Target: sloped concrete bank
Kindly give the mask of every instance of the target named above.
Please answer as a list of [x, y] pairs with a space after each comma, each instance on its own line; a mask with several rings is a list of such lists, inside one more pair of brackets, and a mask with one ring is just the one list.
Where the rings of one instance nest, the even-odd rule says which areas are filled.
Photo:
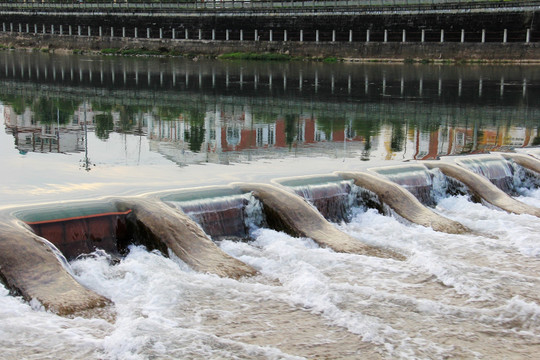
[[483, 61], [540, 62], [540, 43], [454, 43], [426, 42], [422, 43], [404, 42], [331, 42], [265, 41], [209, 40], [148, 39], [134, 38], [37, 34], [2, 33], [0, 37], [0, 43], [6, 47], [36, 49], [51, 51], [65, 50], [72, 51], [99, 51], [105, 49], [139, 49], [186, 55], [216, 56], [232, 52], [261, 53], [281, 53], [300, 57], [315, 58], [335, 57], [345, 59], [402, 61], [406, 60], [473, 61]]

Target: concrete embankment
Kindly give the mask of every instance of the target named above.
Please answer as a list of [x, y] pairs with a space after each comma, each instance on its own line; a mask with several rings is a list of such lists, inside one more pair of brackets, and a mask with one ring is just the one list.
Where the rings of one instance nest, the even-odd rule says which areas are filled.
[[505, 62], [503, 61], [521, 62], [540, 62], [540, 43], [448, 43], [433, 42], [429, 43], [371, 42], [330, 42], [268, 41], [206, 40], [190, 40], [154, 39], [88, 36], [71, 36], [65, 35], [0, 33], [0, 43], [8, 47], [35, 49], [44, 49], [48, 51], [67, 50], [99, 51], [103, 49], [141, 49], [166, 53], [171, 52], [186, 55], [195, 55], [214, 56], [235, 52], [258, 53], [281, 53], [296, 57], [316, 58], [335, 57], [347, 59], [390, 61], [422, 60], [451, 61], [478, 61], [483, 60]]

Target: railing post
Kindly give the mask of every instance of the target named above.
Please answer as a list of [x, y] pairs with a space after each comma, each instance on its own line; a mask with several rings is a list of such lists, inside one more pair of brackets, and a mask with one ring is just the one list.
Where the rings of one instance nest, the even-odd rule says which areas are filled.
[[421, 42], [424, 43], [425, 41], [425, 29], [422, 29], [421, 34]]
[[198, 29], [198, 39], [201, 40], [202, 40], [202, 29]]
[[486, 30], [484, 29], [482, 29], [482, 33], [481, 42], [484, 43], [485, 43], [486, 39]]
[[[243, 31], [244, 30], [240, 29], [240, 41], [243, 41]], [[243, 5], [243, 2], [242, 3]]]
[[440, 38], [440, 42], [443, 43], [444, 41], [444, 31], [445, 30], [441, 29]]
[[463, 28], [461, 31], [461, 43], [464, 43], [465, 41], [465, 31]]
[[370, 41], [370, 31], [368, 28], [366, 31], [366, 43], [369, 43]]
[[349, 42], [352, 42], [353, 40], [353, 30], [349, 30]]
[[335, 42], [336, 40], [336, 31], [334, 30], [332, 30], [332, 42]]
[[406, 31], [404, 28], [402, 31], [402, 42], [405, 43], [406, 41]]
[[388, 30], [385, 29], [384, 32], [384, 39], [383, 39], [385, 43], [388, 41]]
[[316, 33], [316, 42], [319, 42], [319, 31], [317, 28]]
[[226, 29], [226, 41], [229, 41], [229, 29]]
[[185, 29], [185, 40], [188, 40], [189, 38], [189, 36], [188, 29]]
[[503, 36], [503, 43], [506, 43], [507, 41], [507, 29], [504, 29]]
[[284, 36], [283, 41], [286, 42], [287, 42], [287, 30], [284, 30]]
[[530, 43], [530, 29], [529, 27], [526, 31], [526, 43]]
[[274, 30], [270, 29], [269, 34], [269, 41], [272, 42], [273, 40], [273, 31]]
[[300, 30], [300, 34], [299, 41], [302, 42], [303, 42], [303, 29]]

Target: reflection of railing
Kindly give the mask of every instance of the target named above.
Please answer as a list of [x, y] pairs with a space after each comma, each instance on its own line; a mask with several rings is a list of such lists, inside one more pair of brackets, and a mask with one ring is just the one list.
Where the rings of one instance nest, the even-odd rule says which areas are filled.
[[190, 0], [183, 1], [173, 0], [145, 1], [134, 0], [124, 1], [81, 0], [37, 1], [18, 0], [9, 2], [0, 3], [0, 9], [21, 11], [26, 10], [57, 11], [57, 10], [85, 12], [108, 11], [122, 11], [143, 12], [201, 10], [209, 11], [226, 9], [231, 10], [270, 10], [274, 11], [303, 10], [307, 11], [318, 10], [336, 11], [356, 9], [364, 10], [385, 8], [391, 11], [406, 7], [413, 7], [419, 10], [449, 9], [464, 8], [486, 8], [525, 7], [540, 6], [540, 1], [519, 1], [497, 0], [486, 1], [464, 0], [298, 0], [260, 1], [238, 0], [200, 0], [196, 1]]

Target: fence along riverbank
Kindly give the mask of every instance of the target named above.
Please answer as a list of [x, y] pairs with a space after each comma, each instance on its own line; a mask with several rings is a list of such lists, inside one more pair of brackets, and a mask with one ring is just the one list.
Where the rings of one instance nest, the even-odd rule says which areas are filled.
[[84, 3], [75, 5], [52, 2], [38, 3], [0, 3], [0, 42], [7, 46], [54, 49], [59, 48], [83, 50], [116, 49], [144, 49], [161, 53], [218, 55], [231, 52], [271, 52], [286, 53], [293, 56], [380, 59], [441, 59], [538, 60], [540, 32], [538, 28], [540, 2], [474, 2], [468, 3], [441, 1], [424, 2], [410, 0], [401, 2], [374, 1], [366, 2], [345, 1], [295, 2], [240, 2], [236, 1], [171, 3]]

